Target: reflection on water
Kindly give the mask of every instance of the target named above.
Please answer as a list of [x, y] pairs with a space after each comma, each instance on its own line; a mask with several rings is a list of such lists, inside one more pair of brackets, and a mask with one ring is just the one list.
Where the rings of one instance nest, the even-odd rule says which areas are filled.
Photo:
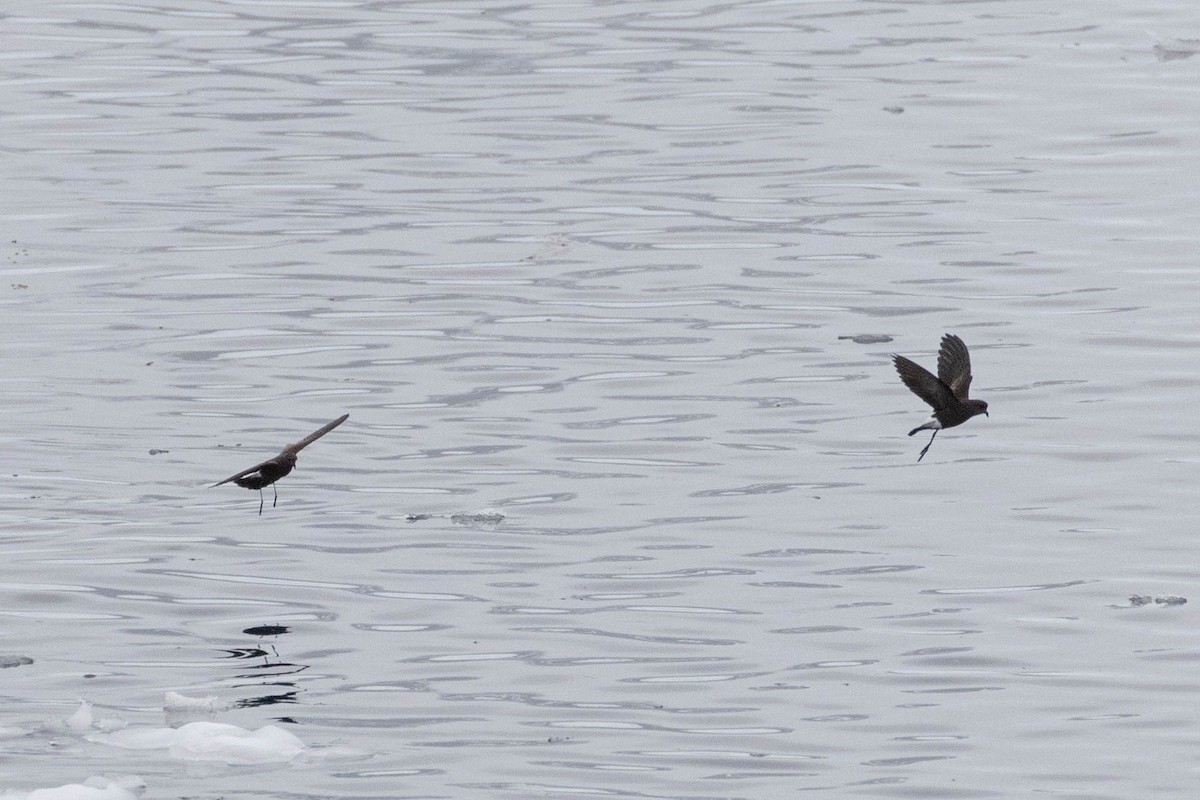
[[[619, 4], [468, 7], [349, 3], [338, 7], [73, 5], [9, 17], [4, 77], [9, 185], [0, 287], [6, 372], [0, 380], [5, 466], [0, 491], [7, 696], [4, 785], [26, 792], [103, 774], [144, 776], [149, 796], [227, 795], [264, 788], [292, 795], [775, 797], [794, 793], [974, 797], [1006, 787], [1113, 798], [1191, 796], [1187, 604], [1197, 436], [1186, 421], [1196, 388], [1193, 154], [1177, 142], [1192, 124], [1190, 44], [1161, 34], [1193, 23], [1173, 7], [990, 9], [976, 4]], [[920, 466], [910, 452], [911, 398], [889, 366], [892, 352], [919, 354], [946, 331], [968, 340], [994, 413], [974, 428], [948, 431]], [[158, 730], [200, 721], [288, 728], [303, 755], [238, 768], [182, 769], [172, 752], [99, 745], [100, 727]], [[273, 512], [257, 518], [248, 498], [205, 492], [205, 478], [346, 409], [354, 421], [300, 462]], [[84, 696], [102, 713], [82, 727], [65, 723]], [[207, 700], [178, 707], [169, 691]], [[1127, 759], [1131, 731], [1143, 758]]]

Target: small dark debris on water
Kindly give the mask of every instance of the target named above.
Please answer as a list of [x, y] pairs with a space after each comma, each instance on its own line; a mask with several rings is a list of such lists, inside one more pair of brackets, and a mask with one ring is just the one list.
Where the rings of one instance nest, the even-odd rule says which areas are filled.
[[0, 655], [0, 668], [9, 668], [21, 666], [30, 665], [34, 663], [33, 659], [27, 656], [21, 655]]
[[845, 335], [837, 337], [840, 340], [850, 340], [859, 344], [879, 344], [893, 341], [893, 337], [888, 335], [878, 334], [860, 334], [858, 335]]
[[895, 114], [899, 114], [903, 113], [905, 109], [901, 106], [889, 106], [883, 108], [884, 111]]
[[1166, 596], [1152, 597], [1148, 595], [1134, 595], [1129, 598], [1129, 607], [1138, 607], [1150, 605], [1151, 603], [1166, 606], [1174, 606], [1186, 604], [1187, 599], [1184, 597], [1168, 595]]
[[1170, 45], [1154, 44], [1153, 51], [1159, 61], [1169, 61], [1190, 58], [1197, 54], [1198, 50], [1197, 46], [1200, 42], [1193, 40], [1181, 39]]
[[166, 454], [170, 452], [169, 450], [157, 449], [149, 449], [149, 455], [154, 456], [162, 454]]

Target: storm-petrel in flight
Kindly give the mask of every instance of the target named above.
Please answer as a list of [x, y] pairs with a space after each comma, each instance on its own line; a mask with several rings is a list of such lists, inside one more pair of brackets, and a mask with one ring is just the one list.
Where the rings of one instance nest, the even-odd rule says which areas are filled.
[[972, 377], [968, 348], [957, 335], [945, 334], [941, 342], [938, 357], [938, 373], [936, 377], [926, 369], [900, 355], [893, 355], [894, 364], [901, 379], [910, 390], [933, 408], [933, 418], [928, 422], [910, 431], [909, 436], [926, 429], [933, 430], [933, 435], [918, 457], [918, 463], [929, 449], [939, 430], [959, 425], [978, 414], [988, 415], [988, 404], [983, 400], [969, 399], [968, 394]]
[[[347, 420], [350, 414], [344, 414], [298, 442], [288, 445], [276, 456], [235, 474], [215, 484], [211, 488], [233, 481], [239, 486], [252, 490], [257, 489], [260, 493], [260, 516], [263, 509], [262, 487], [274, 485], [276, 481], [290, 473], [296, 464], [298, 452]], [[275, 489], [274, 507], [277, 502], [277, 489]]]

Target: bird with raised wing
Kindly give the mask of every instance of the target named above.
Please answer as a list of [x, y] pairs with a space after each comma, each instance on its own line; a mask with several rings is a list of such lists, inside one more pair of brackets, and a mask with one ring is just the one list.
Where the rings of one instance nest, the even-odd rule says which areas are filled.
[[217, 483], [213, 484], [211, 488], [234, 481], [238, 486], [253, 490], [257, 489], [260, 494], [260, 503], [259, 516], [263, 510], [263, 501], [262, 488], [271, 484], [275, 492], [273, 507], [277, 504], [277, 491], [274, 487], [275, 482], [290, 473], [296, 464], [298, 452], [346, 421], [350, 414], [344, 414], [298, 442], [286, 445], [278, 455], [233, 475]]
[[922, 430], [932, 430], [934, 434], [918, 456], [918, 462], [923, 458], [941, 429], [957, 426], [980, 414], [988, 415], [988, 405], [985, 401], [969, 398], [969, 388], [972, 380], [970, 360], [967, 347], [957, 335], [945, 334], [942, 339], [938, 355], [937, 376], [903, 356], [893, 355], [893, 361], [901, 379], [910, 390], [933, 408], [933, 419], [909, 432], [909, 437]]

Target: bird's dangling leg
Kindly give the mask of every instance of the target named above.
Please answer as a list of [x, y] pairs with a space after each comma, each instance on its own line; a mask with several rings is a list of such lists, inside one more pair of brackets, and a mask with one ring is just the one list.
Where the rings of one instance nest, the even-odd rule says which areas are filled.
[[273, 492], [274, 490], [273, 508], [275, 508], [277, 503], [278, 498], [276, 485], [272, 483]]
[[918, 462], [921, 460], [929, 449], [937, 435], [938, 429], [935, 429], [931, 438], [929, 442], [922, 450], [918, 458]]
[[261, 488], [259, 488], [260, 496], [260, 504], [259, 515], [261, 515], [263, 510], [263, 506], [264, 500]]

